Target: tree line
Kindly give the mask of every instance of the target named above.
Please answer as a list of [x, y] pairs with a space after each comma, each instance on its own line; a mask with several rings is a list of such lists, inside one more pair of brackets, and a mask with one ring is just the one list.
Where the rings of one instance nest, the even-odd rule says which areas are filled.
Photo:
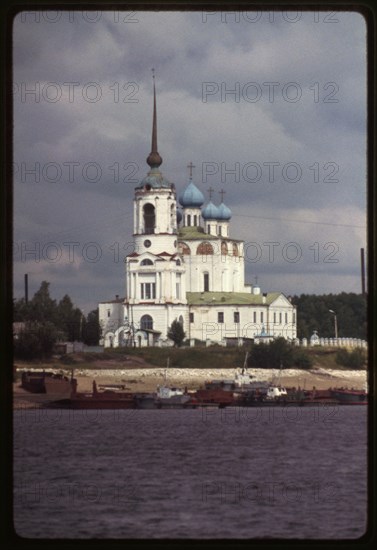
[[335, 337], [334, 315], [328, 311], [333, 310], [337, 314], [338, 337], [347, 337], [367, 339], [367, 316], [366, 297], [360, 294], [342, 292], [339, 294], [315, 295], [304, 294], [292, 297], [292, 304], [297, 306], [297, 334], [299, 338], [310, 338], [315, 329], [318, 333], [319, 337], [331, 338]]
[[13, 300], [13, 322], [24, 322], [24, 327], [17, 336], [14, 343], [14, 355], [19, 358], [30, 359], [49, 357], [52, 353], [54, 345], [57, 341], [66, 341], [70, 342], [79, 341], [89, 345], [97, 345], [100, 337], [100, 330], [98, 314], [98, 308], [85, 315], [79, 308], [75, 307], [71, 299], [67, 294], [58, 302], [50, 297], [49, 282], [43, 281], [40, 287], [31, 300], [26, 303], [24, 298]]

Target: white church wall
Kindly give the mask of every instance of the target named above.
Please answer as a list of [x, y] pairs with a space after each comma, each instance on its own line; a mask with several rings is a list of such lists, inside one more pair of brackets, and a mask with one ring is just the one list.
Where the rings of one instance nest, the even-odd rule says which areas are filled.
[[123, 324], [124, 320], [124, 307], [123, 302], [119, 301], [120, 302], [115, 302], [99, 303], [99, 321], [102, 332], [102, 337], [104, 337], [106, 333], [110, 332], [113, 333]]

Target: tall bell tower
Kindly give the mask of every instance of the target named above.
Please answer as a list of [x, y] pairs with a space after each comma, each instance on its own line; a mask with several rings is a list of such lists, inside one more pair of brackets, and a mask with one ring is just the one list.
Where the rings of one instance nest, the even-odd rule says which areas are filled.
[[[153, 114], [151, 151], [146, 161], [150, 168], [146, 176], [135, 189], [134, 200], [134, 233], [135, 251], [126, 257], [126, 304], [132, 306], [135, 319], [140, 305], [140, 315], [146, 311], [151, 318], [154, 309], [156, 317], [153, 327], [160, 326], [161, 333], [165, 332], [170, 325], [173, 312], [170, 308], [187, 304], [185, 282], [185, 266], [181, 255], [178, 250], [177, 209], [177, 202], [175, 185], [167, 180], [160, 171], [162, 160], [157, 148], [157, 120], [155, 74], [153, 70]], [[169, 315], [162, 312], [161, 307], [166, 308], [169, 304]], [[182, 316], [182, 309], [177, 312]]]
[[164, 252], [171, 254], [177, 253], [177, 205], [175, 185], [171, 183], [164, 177], [159, 169], [163, 161], [157, 149], [157, 121], [155, 76], [153, 71], [153, 118], [151, 151], [146, 161], [150, 168], [146, 176], [135, 189], [134, 204], [134, 234], [136, 250], [139, 254], [146, 251], [156, 254]]

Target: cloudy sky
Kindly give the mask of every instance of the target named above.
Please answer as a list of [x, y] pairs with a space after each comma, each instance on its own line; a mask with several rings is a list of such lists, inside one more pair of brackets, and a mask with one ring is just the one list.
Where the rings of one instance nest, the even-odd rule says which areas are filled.
[[159, 152], [163, 158], [162, 172], [181, 192], [188, 180], [187, 163], [194, 162], [194, 181], [206, 195], [209, 187], [214, 188], [213, 202], [220, 204], [220, 190], [226, 191], [224, 201], [232, 210], [231, 235], [246, 242], [246, 280], [253, 283], [256, 275], [263, 291], [281, 291], [287, 294], [360, 292], [360, 247], [366, 247], [366, 28], [363, 18], [356, 13], [246, 12], [238, 16], [222, 13], [54, 12], [19, 14], [14, 21], [14, 287], [16, 297], [23, 297], [23, 275], [28, 272], [31, 296], [43, 280], [49, 280], [52, 297], [59, 299], [66, 293], [87, 313], [99, 302], [125, 293], [123, 256], [132, 250], [132, 204], [134, 188], [147, 171], [146, 158], [150, 150], [152, 111], [152, 66], [156, 71]]

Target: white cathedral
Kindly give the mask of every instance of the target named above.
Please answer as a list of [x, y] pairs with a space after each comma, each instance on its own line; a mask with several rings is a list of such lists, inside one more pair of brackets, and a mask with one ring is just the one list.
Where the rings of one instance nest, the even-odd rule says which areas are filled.
[[134, 204], [134, 251], [125, 258], [126, 297], [99, 303], [99, 318], [101, 330], [101, 344], [107, 347], [130, 346], [168, 346], [174, 343], [166, 336], [174, 319], [181, 323], [190, 345], [203, 340], [208, 345], [215, 343], [223, 345], [241, 345], [246, 342], [270, 341], [281, 336], [289, 340], [296, 339], [296, 307], [280, 292], [262, 293], [258, 286], [245, 283], [244, 252], [244, 242], [231, 237], [230, 230], [231, 211], [223, 202], [217, 207], [211, 200], [203, 207], [205, 200], [203, 194], [192, 181], [192, 162], [189, 166], [190, 175], [188, 184], [179, 198], [182, 211], [178, 210], [175, 185], [167, 180], [160, 171], [162, 159], [157, 150], [156, 92], [154, 83], [153, 125], [152, 130], [152, 149], [147, 159], [150, 169], [147, 175], [135, 189]]

